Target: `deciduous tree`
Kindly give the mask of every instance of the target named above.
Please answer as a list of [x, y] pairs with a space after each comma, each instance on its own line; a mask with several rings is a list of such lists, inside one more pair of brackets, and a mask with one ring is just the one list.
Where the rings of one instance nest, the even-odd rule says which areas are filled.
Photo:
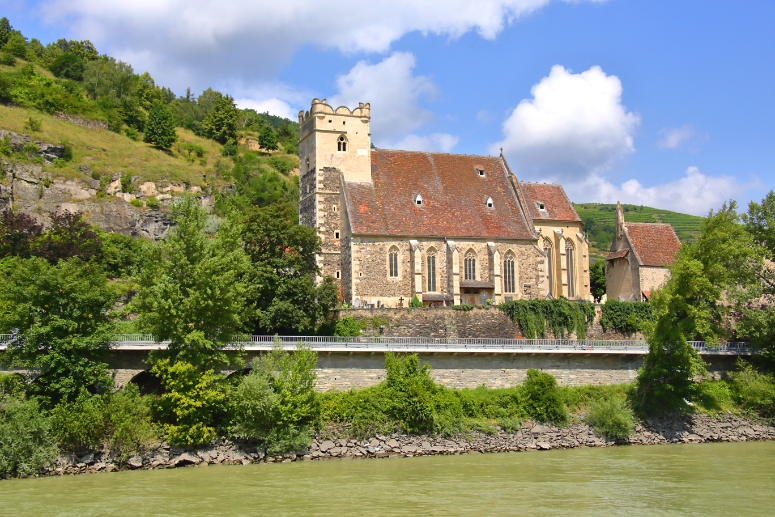
[[177, 140], [177, 137], [174, 120], [168, 108], [163, 103], [156, 103], [151, 107], [145, 127], [145, 130], [143, 138], [144, 142], [149, 143], [160, 149], [169, 150]]

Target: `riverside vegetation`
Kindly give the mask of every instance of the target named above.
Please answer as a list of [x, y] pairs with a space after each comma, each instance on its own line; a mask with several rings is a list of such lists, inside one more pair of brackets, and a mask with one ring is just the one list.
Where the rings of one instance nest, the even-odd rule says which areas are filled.
[[[771, 222], [775, 209], [775, 193], [771, 193], [759, 204], [753, 202], [742, 218], [731, 204], [706, 218], [696, 242], [681, 249], [669, 283], [646, 305], [604, 305], [610, 327], [637, 327], [647, 334], [650, 351], [635, 383], [624, 386], [559, 387], [552, 376], [531, 369], [524, 384], [505, 389], [449, 389], [435, 383], [417, 356], [386, 355], [386, 378], [378, 386], [345, 392], [315, 393], [316, 353], [300, 348], [291, 354], [276, 350], [245, 366], [239, 354], [223, 349], [237, 333], [355, 333], [350, 323], [332, 321], [337, 292], [331, 279], [316, 286], [314, 255], [321, 245], [313, 230], [296, 225], [293, 207], [282, 204], [231, 213], [214, 227], [194, 197], [183, 197], [170, 211], [176, 225], [166, 242], [152, 243], [101, 234], [75, 216], [57, 219], [58, 223], [45, 230], [28, 217], [6, 211], [0, 223], [3, 259], [0, 263], [0, 332], [16, 333], [2, 359], [4, 365], [41, 372], [31, 383], [14, 374], [1, 377], [0, 468], [4, 476], [54, 472], [49, 466], [57, 454], [96, 455], [116, 465], [153, 466], [137, 454], [163, 447], [203, 447], [229, 439], [268, 456], [318, 449], [328, 435], [349, 443], [377, 436], [422, 436], [487, 443], [487, 436], [500, 436], [490, 450], [498, 450], [513, 434], [516, 448], [531, 422], [552, 426], [557, 436], [583, 436], [586, 424], [605, 440], [626, 440], [635, 432], [645, 444], [649, 435], [638, 435], [644, 423], [678, 414], [734, 414], [759, 420], [775, 417], [775, 381], [771, 373], [770, 305], [772, 277], [764, 259], [771, 257]], [[113, 393], [104, 358], [115, 330], [149, 332], [171, 344], [148, 357], [161, 390], [142, 394], [136, 385]], [[592, 305], [552, 300], [515, 302], [501, 306], [528, 335], [584, 333]], [[700, 338], [709, 341], [742, 337], [761, 346], [762, 352], [724, 381], [708, 380], [702, 361], [686, 340]], [[218, 372], [226, 367], [250, 373], [226, 377]], [[754, 432], [753, 437], [769, 437], [769, 428]], [[706, 434], [723, 438], [704, 422]]]

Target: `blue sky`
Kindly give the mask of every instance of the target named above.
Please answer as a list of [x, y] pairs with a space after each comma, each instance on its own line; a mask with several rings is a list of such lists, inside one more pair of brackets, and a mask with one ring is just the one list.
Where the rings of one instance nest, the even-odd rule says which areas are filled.
[[92, 40], [100, 50], [130, 62], [138, 72], [148, 70], [157, 81], [182, 94], [188, 85], [197, 93], [210, 85], [234, 96], [241, 105], [292, 117], [315, 96], [346, 104], [372, 102], [372, 138], [377, 146], [477, 154], [504, 153], [521, 180], [560, 181], [573, 201], [630, 202], [701, 214], [733, 197], [743, 204], [762, 197], [775, 184], [775, 2], [623, 0], [565, 2], [549, 0], [459, 0], [287, 1], [133, 0], [0, 0], [0, 12], [27, 36], [47, 42], [63, 37]]

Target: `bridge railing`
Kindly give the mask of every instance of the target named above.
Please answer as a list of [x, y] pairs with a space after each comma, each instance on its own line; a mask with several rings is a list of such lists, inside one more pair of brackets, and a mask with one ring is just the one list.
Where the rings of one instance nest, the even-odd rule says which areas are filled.
[[[325, 336], [279, 336], [247, 335], [238, 337], [228, 348], [251, 350], [269, 350], [277, 343], [281, 348], [289, 350], [295, 349], [299, 343], [316, 351], [372, 351], [377, 352], [390, 351], [467, 352], [552, 352], [645, 353], [649, 350], [646, 340], [595, 340], [539, 339], [473, 338], [384, 337], [359, 336], [351, 337]], [[169, 342], [157, 342], [152, 334], [118, 334], [113, 337], [115, 349], [165, 349]], [[701, 341], [689, 342], [699, 353], [709, 355], [747, 355], [753, 353], [754, 349], [744, 342], [724, 342], [713, 346]], [[0, 334], [0, 350], [15, 337], [9, 334]]]

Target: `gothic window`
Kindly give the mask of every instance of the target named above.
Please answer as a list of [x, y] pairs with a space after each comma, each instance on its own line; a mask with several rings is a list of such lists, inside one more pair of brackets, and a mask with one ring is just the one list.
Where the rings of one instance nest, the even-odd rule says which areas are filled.
[[575, 273], [574, 248], [572, 243], [570, 240], [566, 240], [566, 268], [567, 272], [568, 294], [568, 298], [575, 298], [576, 295], [575, 290]]
[[340, 152], [346, 152], [347, 150], [347, 141], [346, 136], [342, 135], [338, 138], [337, 145], [337, 150]]
[[553, 260], [553, 248], [550, 239], [544, 239], [544, 249], [547, 259], [547, 273], [549, 292], [549, 297], [553, 296], [554, 265]]
[[516, 292], [515, 285], [516, 285], [515, 268], [515, 258], [513, 254], [509, 252], [506, 256], [504, 263], [504, 292], [508, 293], [512, 293]]
[[427, 292], [436, 292], [436, 251], [432, 248], [427, 251], [427, 273], [428, 285]]
[[469, 250], [465, 255], [464, 264], [464, 280], [476, 280], [476, 255], [473, 250]]
[[389, 249], [389, 278], [398, 278], [399, 275], [398, 270], [398, 248], [394, 246]]

